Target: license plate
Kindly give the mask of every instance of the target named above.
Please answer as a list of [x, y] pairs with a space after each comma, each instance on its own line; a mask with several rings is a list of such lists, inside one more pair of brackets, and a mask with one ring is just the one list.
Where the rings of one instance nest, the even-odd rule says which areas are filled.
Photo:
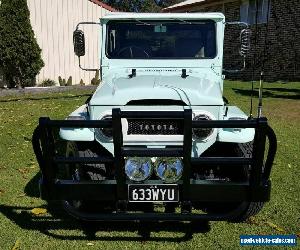
[[134, 184], [132, 185], [128, 185], [128, 198], [129, 202], [178, 202], [179, 200], [179, 192], [178, 185], [174, 184], [162, 184], [158, 185], [148, 184]]

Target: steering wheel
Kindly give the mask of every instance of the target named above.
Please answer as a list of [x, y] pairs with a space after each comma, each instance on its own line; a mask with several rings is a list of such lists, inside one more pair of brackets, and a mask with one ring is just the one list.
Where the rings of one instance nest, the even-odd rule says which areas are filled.
[[117, 55], [120, 56], [124, 51], [129, 50], [130, 54], [130, 58], [134, 58], [134, 55], [133, 50], [140, 51], [144, 54], [145, 54], [147, 58], [150, 58], [149, 54], [143, 49], [137, 46], [127, 46], [123, 48], [118, 51]]

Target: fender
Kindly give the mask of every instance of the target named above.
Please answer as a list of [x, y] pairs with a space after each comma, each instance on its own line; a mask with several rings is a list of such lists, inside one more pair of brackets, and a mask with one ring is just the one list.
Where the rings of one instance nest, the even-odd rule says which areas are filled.
[[[223, 142], [238, 143], [245, 143], [250, 142], [254, 140], [255, 131], [253, 128], [235, 129], [231, 129], [225, 128], [227, 129], [220, 129], [218, 134], [217, 141]], [[226, 116], [224, 116], [224, 120], [247, 120], [248, 116], [241, 110], [238, 107], [234, 106], [227, 106], [228, 110]]]
[[[95, 139], [94, 133], [94, 129], [86, 128], [75, 128], [77, 129], [71, 128], [61, 128], [59, 134], [62, 139], [70, 141], [94, 141]], [[81, 106], [69, 115], [66, 119], [73, 120], [89, 120], [89, 115], [87, 110], [87, 106], [86, 104]]]

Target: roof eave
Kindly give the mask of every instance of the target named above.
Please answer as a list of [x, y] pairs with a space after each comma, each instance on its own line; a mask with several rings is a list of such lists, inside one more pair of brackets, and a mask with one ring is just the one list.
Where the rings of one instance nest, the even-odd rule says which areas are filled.
[[171, 7], [166, 8], [162, 9], [162, 12], [167, 12], [179, 10], [184, 9], [191, 7], [198, 6], [196, 5], [201, 5], [202, 2], [197, 2], [199, 3], [193, 3], [179, 6]]
[[214, 12], [193, 13], [190, 13], [188, 16], [184, 13], [125, 13], [120, 12], [116, 13], [113, 13], [106, 15], [101, 18], [101, 20], [119, 20], [123, 19], [130, 20], [136, 19], [155, 20], [163, 20], [161, 19], [169, 20], [175, 18], [181, 18], [194, 20], [201, 19], [209, 19], [222, 20], [225, 18], [223, 14], [224, 13]]
[[[184, 5], [178, 6], [176, 6], [172, 7], [172, 6], [162, 9], [162, 12], [170, 12], [174, 11], [183, 10], [193, 7], [207, 5], [205, 4], [218, 3], [223, 1], [221, 0], [204, 0], [206, 1], [197, 2]], [[231, 0], [234, 1], [238, 1], [236, 0]]]
[[88, 0], [91, 2], [109, 11], [114, 12], [118, 12], [118, 10], [98, 0]]

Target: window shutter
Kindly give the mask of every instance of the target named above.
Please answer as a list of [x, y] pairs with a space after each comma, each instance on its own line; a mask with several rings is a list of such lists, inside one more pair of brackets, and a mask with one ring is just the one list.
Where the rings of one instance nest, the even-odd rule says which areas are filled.
[[246, 1], [242, 1], [240, 7], [240, 20], [241, 22], [245, 22], [248, 23], [248, 12], [249, 6], [249, 2], [248, 0]]
[[[268, 10], [269, 5], [269, 1], [271, 0], [263, 0], [262, 9], [262, 23], [267, 23], [268, 21], [267, 19], [268, 15], [268, 11], [270, 12], [270, 10]], [[271, 3], [270, 4], [271, 6]]]
[[[255, 24], [256, 22], [256, 0], [250, 0], [249, 7], [248, 16], [248, 20], [249, 24]], [[258, 20], [259, 18], [259, 9], [258, 11]]]

